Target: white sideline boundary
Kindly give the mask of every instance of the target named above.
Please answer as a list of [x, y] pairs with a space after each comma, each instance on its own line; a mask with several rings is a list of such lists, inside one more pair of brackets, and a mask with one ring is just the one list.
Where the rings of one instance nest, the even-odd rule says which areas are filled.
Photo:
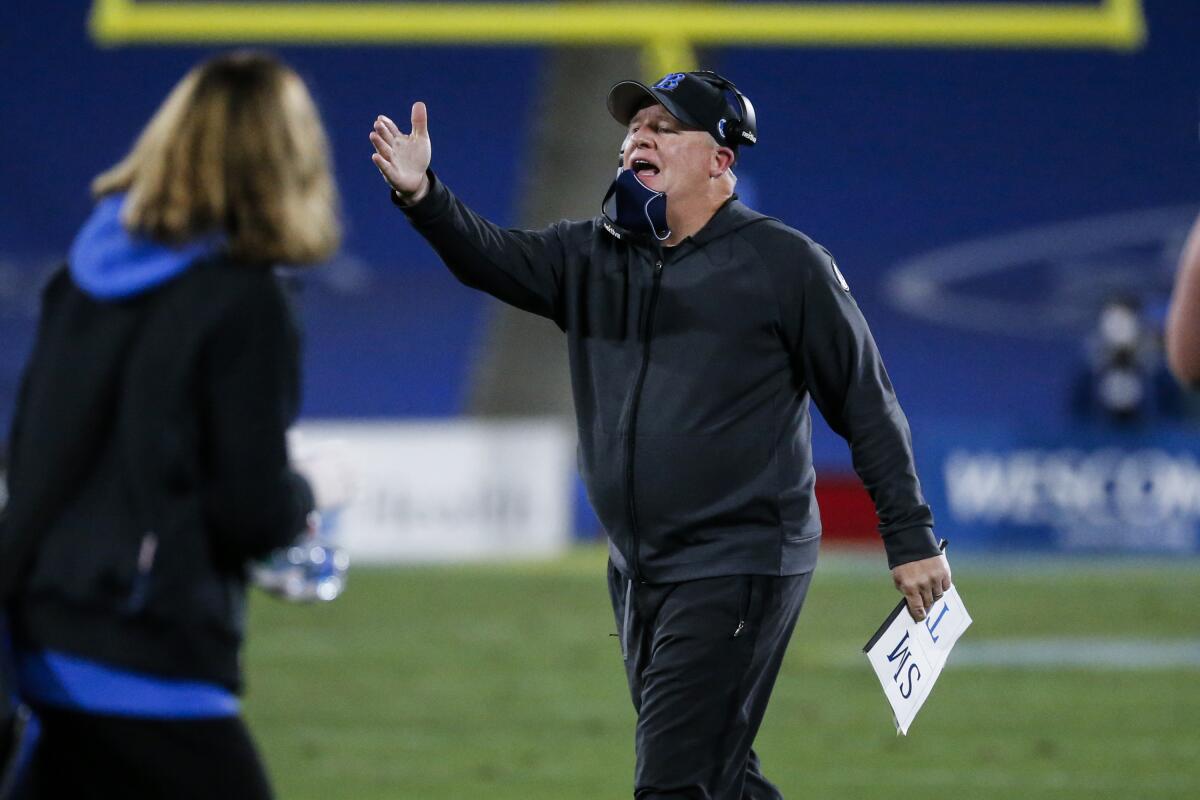
[[[947, 670], [952, 674], [961, 669], [993, 669], [1047, 671], [1056, 670], [1075, 670], [1117, 672], [1141, 671], [1200, 670], [1200, 639], [1143, 639], [1131, 637], [1058, 637], [976, 640], [965, 637], [955, 647], [947, 663]], [[810, 664], [857, 669], [863, 666], [858, 649], [839, 646], [805, 651], [797, 646], [794, 657]]]
[[1040, 639], [998, 640], [959, 643], [951, 657], [951, 667], [1005, 667], [1014, 668], [1063, 669], [1078, 668], [1121, 671], [1138, 670], [1200, 669], [1200, 639], [1165, 640], [1160, 639], [1108, 638], [1046, 638]]

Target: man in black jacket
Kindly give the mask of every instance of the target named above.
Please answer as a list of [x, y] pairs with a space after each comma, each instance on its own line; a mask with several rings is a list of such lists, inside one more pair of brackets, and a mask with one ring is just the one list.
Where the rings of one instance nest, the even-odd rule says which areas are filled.
[[626, 128], [621, 171], [595, 220], [557, 223], [541, 231], [503, 230], [470, 211], [428, 170], [431, 150], [424, 103], [413, 104], [411, 135], [381, 115], [371, 134], [375, 162], [407, 216], [461, 282], [552, 320], [566, 333], [580, 440], [580, 466], [594, 507], [609, 537], [611, 594], [637, 719], [636, 798], [764, 799], [782, 796], [760, 773], [753, 741], [816, 562], [820, 531], [810, 444], [810, 395], [834, 429], [849, 441], [856, 468], [875, 502], [894, 580], [917, 620], [950, 584], [950, 570], [931, 533], [932, 516], [920, 493], [907, 425], [869, 330], [830, 254], [806, 236], [738, 202], [731, 169], [741, 148], [757, 142], [753, 106], [730, 82], [711, 72], [670, 74], [651, 87], [629, 80], [612, 87], [608, 110]]

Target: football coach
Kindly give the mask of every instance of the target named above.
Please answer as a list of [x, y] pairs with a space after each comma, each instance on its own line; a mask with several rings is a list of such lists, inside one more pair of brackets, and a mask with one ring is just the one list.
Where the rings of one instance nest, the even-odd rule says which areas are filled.
[[392, 198], [460, 281], [519, 308], [550, 319], [566, 333], [578, 426], [580, 470], [610, 544], [609, 586], [637, 718], [635, 796], [641, 800], [765, 800], [782, 794], [764, 778], [752, 746], [815, 567], [821, 528], [814, 492], [809, 397], [851, 448], [854, 465], [874, 501], [893, 579], [916, 619], [952, 584], [949, 565], [939, 551], [916, 473], [908, 425], [865, 320], [830, 254], [806, 236], [738, 201], [732, 166], [758, 138], [753, 106], [727, 79], [706, 71], [670, 74], [652, 86], [623, 80], [608, 94], [608, 109], [625, 130], [621, 168], [594, 220], [560, 222], [538, 231], [504, 230], [474, 213], [430, 171], [431, 149], [426, 106], [413, 104], [410, 135], [384, 115], [373, 122], [373, 161], [392, 189]]

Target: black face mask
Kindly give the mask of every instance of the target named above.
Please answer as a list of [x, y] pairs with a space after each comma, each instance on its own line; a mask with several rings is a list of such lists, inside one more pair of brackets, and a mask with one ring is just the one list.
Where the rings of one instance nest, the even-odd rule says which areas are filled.
[[[655, 191], [644, 185], [632, 170], [622, 168], [608, 190], [602, 203], [602, 213], [605, 219], [617, 226], [637, 234], [652, 235], [659, 241], [664, 241], [672, 235], [667, 224], [667, 198], [665, 193]], [[610, 214], [610, 200], [614, 200], [615, 213]]]

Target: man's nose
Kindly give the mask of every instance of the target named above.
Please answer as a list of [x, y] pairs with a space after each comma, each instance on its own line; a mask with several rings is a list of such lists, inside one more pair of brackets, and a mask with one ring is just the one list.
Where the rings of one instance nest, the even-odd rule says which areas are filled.
[[640, 131], [632, 137], [632, 145], [634, 149], [641, 147], [645, 147], [648, 149], [652, 149], [654, 140], [653, 137]]

